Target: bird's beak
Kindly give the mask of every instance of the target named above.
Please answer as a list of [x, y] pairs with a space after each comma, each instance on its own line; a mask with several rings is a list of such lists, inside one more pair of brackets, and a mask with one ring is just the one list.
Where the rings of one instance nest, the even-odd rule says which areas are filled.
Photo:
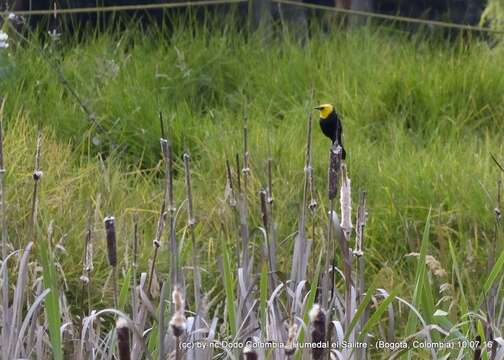
[[318, 107], [314, 107], [314, 110], [319, 110], [319, 111], [323, 108], [319, 106]]

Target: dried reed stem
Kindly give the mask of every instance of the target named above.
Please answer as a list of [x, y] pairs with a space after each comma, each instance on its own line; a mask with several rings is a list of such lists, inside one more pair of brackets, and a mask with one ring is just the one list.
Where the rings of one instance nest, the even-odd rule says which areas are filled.
[[240, 160], [239, 155], [240, 154], [236, 153], [235, 158], [236, 169], [237, 175], [237, 189], [240, 194], [242, 190], [241, 187], [241, 175]]
[[161, 207], [158, 219], [158, 223], [155, 238], [153, 241], [153, 253], [150, 270], [149, 271], [149, 275], [147, 289], [147, 294], [152, 297], [151, 290], [152, 282], [154, 277], [154, 273], [159, 250], [161, 243], [161, 237], [164, 226], [165, 204], [163, 200]]
[[244, 180], [244, 193], [246, 193], [248, 188], [248, 178], [250, 173], [249, 162], [248, 138], [248, 127], [246, 122], [243, 131], [244, 149], [243, 160], [244, 162], [242, 171]]
[[[271, 260], [271, 270], [273, 274], [276, 274], [277, 269], [276, 248], [276, 228], [273, 217], [274, 204], [273, 187], [273, 173], [272, 169], [273, 165], [273, 161], [270, 157], [267, 164], [268, 174], [268, 183], [267, 196], [265, 199], [267, 204], [268, 205], [264, 207], [267, 212], [268, 216], [268, 235], [269, 249], [268, 247], [270, 262]], [[273, 284], [276, 286], [276, 283]]]
[[272, 217], [273, 211], [274, 196], [273, 195], [273, 182], [272, 177], [273, 179], [272, 170], [272, 165], [273, 161], [270, 157], [268, 160], [268, 187], [267, 192], [268, 190], [268, 196], [267, 200], [269, 207], [270, 216]]
[[171, 182], [172, 180], [169, 166], [168, 141], [165, 137], [165, 131], [162, 111], [159, 114], [161, 133], [160, 144], [165, 166], [165, 183], [164, 194], [159, 214], [155, 238], [153, 241], [153, 254], [149, 276], [147, 289], [147, 293], [152, 297], [151, 288], [157, 259], [166, 217], [166, 207], [172, 196], [172, 186]]
[[132, 289], [131, 293], [132, 303], [132, 315], [131, 317], [134, 323], [136, 324], [137, 305], [136, 296], [137, 272], [138, 262], [138, 243], [139, 239], [138, 228], [138, 215], [136, 212], [133, 217], [134, 226], [133, 249], [133, 259], [132, 264], [133, 270]]
[[93, 269], [93, 252], [92, 241], [93, 225], [92, 220], [93, 218], [91, 209], [90, 209], [85, 237], [83, 253], [83, 269], [82, 274], [80, 278], [82, 285], [81, 308], [83, 308], [83, 304], [85, 297], [87, 300], [87, 310], [86, 314], [90, 314], [90, 289], [91, 273]]
[[267, 197], [267, 193], [265, 190], [261, 190], [259, 194], [260, 195], [262, 222], [265, 233], [266, 247], [266, 255], [268, 263], [269, 275], [269, 284], [271, 290], [275, 289], [276, 285], [274, 274], [276, 273], [276, 271], [273, 258], [274, 254], [272, 247], [270, 235], [270, 230], [268, 210]]
[[311, 239], [314, 243], [316, 236], [316, 212], [318, 205], [316, 198], [315, 187], [315, 183], [313, 174], [312, 157], [312, 147], [311, 143], [312, 133], [312, 126], [311, 115], [308, 122], [307, 135], [307, 142], [306, 165], [305, 164], [306, 171], [308, 184], [308, 192], [310, 195], [310, 200], [308, 204], [308, 208], [310, 209], [311, 231]]
[[305, 279], [306, 275], [306, 261], [309, 256], [309, 245], [306, 239], [306, 206], [308, 197], [310, 172], [312, 171], [311, 164], [312, 142], [312, 121], [311, 112], [309, 112], [307, 118], [307, 144], [305, 157], [304, 176], [303, 191], [301, 208], [298, 226], [298, 233], [295, 239], [293, 260], [291, 267], [291, 274], [290, 278], [291, 282], [291, 289], [294, 289], [300, 281]]
[[225, 199], [231, 208], [236, 208], [237, 203], [235, 191], [233, 183], [231, 168], [229, 161], [226, 158], [226, 180]]
[[172, 144], [165, 132], [164, 124], [161, 112], [160, 115], [162, 139], [167, 140], [162, 142], [162, 150], [164, 159], [165, 171], [165, 208], [168, 225], [168, 233], [170, 253], [171, 258], [170, 265], [170, 272], [171, 286], [181, 286], [182, 282], [180, 270], [178, 264], [178, 247], [176, 239], [175, 218], [176, 209], [174, 201], [173, 182], [173, 153]]
[[[241, 185], [240, 176], [238, 176], [238, 185], [240, 190], [239, 203], [240, 232], [242, 240], [242, 249], [241, 264], [243, 269], [245, 284], [248, 288], [248, 275], [250, 270], [249, 247], [249, 240], [250, 238], [248, 222], [248, 205], [247, 194], [250, 171], [249, 164], [248, 134], [247, 120], [245, 117], [245, 124], [243, 130], [243, 167], [241, 170], [243, 177], [243, 188]], [[239, 159], [237, 156], [237, 166], [239, 166]]]
[[[365, 291], [365, 268], [364, 245], [365, 232], [364, 231], [367, 221], [366, 195], [366, 191], [361, 191], [359, 197], [359, 205], [357, 210], [356, 231], [355, 247], [352, 254], [357, 258], [356, 290], [357, 307], [360, 303], [360, 301]], [[360, 327], [362, 328], [368, 320], [368, 309], [366, 309], [360, 320]], [[363, 356], [364, 349], [359, 349], [361, 357]], [[359, 356], [359, 351], [357, 355]]]
[[[488, 259], [488, 273], [492, 270], [495, 264], [495, 255], [498, 251], [497, 246], [498, 240], [500, 236], [501, 207], [502, 181], [500, 173], [497, 183], [497, 188], [496, 205], [494, 209], [494, 214], [495, 218], [494, 225], [494, 232], [491, 245], [492, 247]], [[490, 288], [487, 298], [487, 315], [488, 317], [486, 333], [486, 337], [489, 341], [493, 340], [493, 325], [495, 325], [495, 316], [499, 281], [495, 281]], [[495, 352], [495, 345], [492, 348], [492, 353]]]
[[34, 181], [34, 185], [32, 195], [32, 202], [30, 219], [30, 223], [29, 238], [33, 240], [34, 246], [36, 243], [36, 236], [35, 227], [37, 222], [38, 208], [38, 201], [39, 183], [41, 179], [43, 174], [40, 169], [41, 149], [42, 137], [40, 132], [37, 137], [36, 149], [35, 156], [35, 162], [34, 171], [32, 175]]
[[[338, 193], [339, 176], [341, 168], [342, 147], [338, 145], [333, 145], [330, 149], [329, 157], [328, 178], [329, 217], [326, 245], [325, 248], [326, 254], [324, 264], [324, 279], [321, 302], [322, 308], [327, 309], [330, 302], [329, 289], [331, 289], [331, 298], [334, 291], [334, 269], [330, 270], [334, 263], [335, 247], [333, 242], [334, 230], [334, 200]], [[339, 233], [335, 235], [339, 238]]]
[[[224, 196], [225, 200], [233, 211], [232, 210], [233, 215], [237, 216], [238, 211], [237, 206], [240, 204], [237, 196], [235, 187], [233, 181], [232, 171], [230, 162], [226, 158], [226, 183], [225, 192]], [[237, 268], [241, 268], [240, 250], [240, 246], [236, 246], [235, 251], [237, 263]], [[237, 154], [236, 160], [237, 162], [237, 174], [239, 178], [239, 159]], [[225, 226], [221, 221], [221, 227]], [[238, 220], [239, 222], [239, 215]]]
[[188, 203], [188, 225], [191, 233], [192, 251], [193, 280], [194, 284], [194, 289], [195, 305], [198, 312], [199, 312], [201, 303], [201, 278], [198, 261], [197, 247], [196, 243], [195, 230], [196, 221], [194, 215], [193, 205], [192, 186], [191, 174], [190, 165], [190, 155], [186, 152], [183, 157], [184, 162], [185, 178], [185, 183], [186, 195]]

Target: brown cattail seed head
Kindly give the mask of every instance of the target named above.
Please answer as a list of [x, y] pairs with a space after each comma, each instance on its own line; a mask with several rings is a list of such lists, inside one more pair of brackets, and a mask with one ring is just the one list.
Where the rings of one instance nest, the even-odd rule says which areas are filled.
[[109, 264], [114, 267], [117, 265], [116, 242], [115, 220], [113, 216], [109, 216], [104, 219], [105, 228], [106, 232], [107, 247]]
[[311, 322], [312, 331], [311, 334], [313, 343], [318, 344], [312, 348], [312, 353], [313, 359], [318, 360], [323, 358], [324, 353], [324, 349], [323, 344], [326, 340], [326, 316], [324, 312], [318, 304], [314, 304], [309, 313], [309, 317]]
[[177, 337], [181, 336], [185, 332], [186, 328], [186, 320], [184, 312], [184, 299], [182, 293], [177, 286], [172, 293], [172, 298], [174, 305], [175, 310], [172, 318], [170, 321], [170, 325], [172, 328], [174, 336]]
[[248, 338], [243, 349], [243, 356], [245, 360], [256, 360], [258, 359], [258, 355], [256, 351], [253, 347], [253, 344], [259, 340], [256, 338]]
[[328, 195], [330, 200], [334, 199], [338, 192], [338, 176], [340, 171], [342, 154], [342, 150], [341, 146], [337, 145], [333, 145], [330, 150], [330, 161], [328, 177]]
[[130, 340], [129, 329], [127, 321], [123, 318], [119, 318], [116, 323], [117, 336], [119, 355], [119, 360], [131, 360], [130, 347]]
[[247, 360], [257, 360], [258, 358], [257, 352], [248, 345], [244, 347], [243, 351], [244, 359]]

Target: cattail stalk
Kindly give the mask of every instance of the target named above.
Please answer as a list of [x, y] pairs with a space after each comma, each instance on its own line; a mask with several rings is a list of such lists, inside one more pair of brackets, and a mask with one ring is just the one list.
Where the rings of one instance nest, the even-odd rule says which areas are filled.
[[164, 121], [162, 112], [160, 112], [159, 116], [161, 132], [160, 144], [165, 166], [165, 183], [164, 194], [159, 214], [155, 238], [153, 241], [153, 254], [150, 271], [149, 272], [149, 277], [147, 289], [147, 293], [152, 297], [151, 290], [152, 282], [154, 277], [154, 273], [159, 250], [161, 243], [161, 239], [165, 222], [166, 214], [166, 207], [171, 199], [172, 195], [171, 173], [168, 162], [169, 162], [169, 157], [168, 141], [165, 137]]
[[104, 219], [105, 231], [106, 231], [107, 251], [109, 264], [112, 268], [113, 274], [112, 273], [113, 279], [112, 278], [113, 285], [114, 305], [117, 309], [118, 304], [117, 301], [117, 250], [116, 238], [115, 219], [113, 216], [109, 216]]
[[315, 188], [315, 184], [313, 172], [312, 157], [312, 126], [311, 115], [308, 122], [307, 138], [308, 136], [307, 144], [306, 165], [305, 165], [308, 184], [308, 192], [310, 195], [310, 200], [308, 204], [308, 208], [310, 209], [311, 218], [311, 240], [315, 242], [316, 216], [316, 211], [318, 204], [316, 198]]
[[165, 129], [162, 114], [160, 112], [161, 136], [161, 146], [164, 160], [165, 172], [165, 208], [168, 225], [167, 229], [168, 231], [169, 245], [171, 258], [170, 265], [170, 277], [172, 286], [181, 286], [182, 282], [180, 270], [178, 264], [178, 247], [176, 239], [175, 218], [176, 209], [174, 200], [173, 183], [173, 151], [172, 144], [169, 138], [165, 133]]
[[356, 278], [358, 283], [357, 288], [357, 298], [359, 299], [360, 295], [362, 295], [364, 291], [364, 280], [365, 264], [363, 254], [364, 256], [364, 240], [365, 234], [364, 229], [366, 225], [368, 216], [367, 212], [366, 203], [366, 192], [361, 190], [359, 197], [359, 204], [357, 212], [356, 229], [356, 234], [355, 247], [353, 251], [353, 255], [358, 259], [358, 273]]
[[[239, 204], [239, 200], [237, 196], [235, 186], [233, 182], [232, 169], [229, 160], [226, 159], [226, 183], [225, 192], [224, 196], [225, 200], [231, 208], [233, 213], [239, 221], [239, 216], [236, 215], [240, 212], [237, 207]], [[240, 251], [240, 247], [236, 245], [235, 251], [237, 262], [237, 268], [241, 267]], [[237, 164], [237, 171], [238, 183], [239, 181], [239, 175], [240, 171], [239, 164], [239, 158], [237, 153], [236, 160]], [[222, 227], [224, 225], [221, 223]]]
[[239, 193], [241, 193], [241, 177], [240, 172], [241, 174], [240, 161], [239, 155], [237, 152], [235, 155], [236, 170], [237, 176], [237, 188]]
[[242, 171], [244, 180], [244, 193], [246, 193], [248, 188], [248, 179], [250, 172], [249, 164], [249, 160], [248, 139], [248, 127], [246, 123], [243, 129], [244, 142], [243, 167]]
[[192, 249], [192, 259], [194, 288], [195, 304], [197, 311], [199, 311], [201, 303], [201, 279], [199, 267], [198, 262], [198, 258], [196, 241], [195, 230], [196, 221], [194, 215], [193, 206], [192, 185], [190, 165], [190, 155], [186, 152], [183, 157], [184, 161], [185, 179], [185, 183], [186, 195], [188, 203], [188, 224], [190, 231], [191, 235]]
[[[356, 293], [357, 305], [358, 307], [365, 290], [365, 269], [364, 246], [364, 240], [365, 234], [364, 230], [367, 222], [367, 217], [368, 217], [366, 205], [366, 192], [361, 190], [359, 197], [359, 205], [357, 210], [356, 231], [355, 247], [352, 254], [357, 258], [357, 262], [356, 287]], [[360, 320], [360, 329], [363, 328], [368, 320], [368, 309], [366, 309]], [[358, 349], [357, 354], [361, 358], [365, 358], [365, 349]], [[364, 338], [365, 342], [368, 339]]]
[[307, 176], [307, 180], [308, 192], [310, 195], [310, 199], [308, 207], [312, 212], [312, 216], [318, 205], [316, 200], [315, 191], [312, 160], [312, 127], [311, 112], [308, 120], [307, 133], [307, 143], [306, 158], [305, 171]]
[[89, 314], [91, 301], [90, 300], [90, 279], [93, 266], [92, 230], [92, 211], [90, 211], [85, 237], [84, 245], [83, 258], [83, 267], [82, 274], [80, 278], [82, 285], [81, 308], [83, 308], [83, 303], [85, 298], [87, 298], [87, 314]]
[[261, 214], [263, 226], [265, 232], [266, 248], [266, 255], [268, 263], [269, 281], [270, 288], [272, 291], [276, 287], [274, 275], [277, 272], [274, 266], [273, 253], [272, 245], [270, 243], [271, 241], [269, 227], [270, 229], [269, 222], [268, 210], [267, 199], [267, 193], [265, 190], [261, 190], [259, 194], [260, 196], [261, 210]]
[[341, 146], [337, 145], [333, 145], [330, 150], [330, 162], [328, 172], [328, 196], [329, 200], [334, 200], [338, 193], [339, 176], [341, 168], [342, 154], [342, 150]]
[[270, 216], [272, 216], [273, 212], [273, 205], [274, 201], [273, 192], [273, 182], [272, 177], [273, 179], [272, 171], [273, 161], [270, 157], [268, 160], [268, 196], [267, 200], [269, 207]]
[[[247, 194], [249, 177], [250, 173], [249, 162], [248, 135], [247, 119], [245, 117], [245, 124], [243, 130], [243, 167], [241, 170], [243, 177], [243, 186], [240, 190], [239, 214], [240, 216], [240, 230], [242, 241], [242, 265], [244, 274], [249, 274], [250, 267], [249, 254], [249, 238], [248, 213], [248, 207]], [[244, 276], [246, 288], [248, 285], [248, 276]], [[238, 182], [240, 185], [240, 178], [238, 178]]]
[[34, 181], [34, 185], [32, 195], [32, 202], [30, 220], [30, 234], [29, 238], [31, 238], [35, 246], [36, 242], [36, 234], [35, 229], [37, 221], [38, 209], [38, 201], [39, 183], [43, 175], [40, 166], [41, 153], [42, 137], [40, 132], [37, 137], [36, 149], [35, 156], [35, 162], [34, 171], [32, 175]]
[[311, 133], [312, 123], [311, 111], [307, 117], [307, 145], [305, 157], [304, 176], [302, 202], [298, 226], [298, 235], [295, 239], [293, 261], [291, 267], [291, 274], [290, 278], [291, 282], [291, 289], [293, 290], [301, 280], [304, 280], [306, 276], [306, 263], [304, 260], [308, 258], [309, 254], [309, 247], [306, 240], [306, 232], [305, 228], [306, 222], [306, 205], [308, 196], [309, 182], [309, 174], [311, 170], [311, 160], [312, 138]]
[[339, 174], [341, 167], [342, 148], [338, 145], [333, 145], [330, 149], [330, 155], [328, 173], [328, 187], [329, 209], [329, 217], [326, 246], [325, 249], [326, 253], [324, 265], [325, 273], [323, 286], [321, 303], [323, 308], [327, 309], [330, 302], [329, 290], [331, 287], [331, 297], [333, 293], [334, 281], [334, 269], [330, 270], [333, 264], [335, 250], [333, 242], [334, 216], [334, 200], [338, 193]]
[[119, 360], [131, 360], [130, 339], [130, 333], [127, 321], [123, 318], [119, 318], [116, 323], [117, 339], [118, 348], [119, 354]]
[[158, 223], [155, 238], [153, 241], [153, 253], [150, 270], [149, 271], [149, 275], [147, 289], [147, 293], [152, 297], [151, 290], [152, 283], [154, 276], [155, 268], [159, 249], [161, 244], [161, 240], [162, 232], [164, 227], [165, 207], [165, 203], [163, 200], [161, 207], [158, 219]]
[[[496, 205], [494, 211], [495, 220], [494, 223], [494, 232], [491, 245], [492, 249], [488, 258], [488, 273], [492, 270], [495, 264], [495, 255], [497, 252], [497, 242], [499, 238], [501, 222], [501, 202], [502, 184], [502, 180], [499, 173], [499, 178], [497, 182], [497, 192]], [[495, 281], [490, 288], [487, 298], [487, 309], [488, 323], [486, 331], [486, 336], [487, 340], [493, 340], [493, 332], [492, 325], [494, 325], [498, 288], [499, 281]], [[492, 347], [492, 353], [496, 350]]]
[[133, 271], [132, 278], [133, 276], [132, 283], [132, 287], [133, 291], [131, 291], [132, 309], [132, 315], [131, 317], [134, 324], [136, 320], [137, 308], [136, 290], [137, 278], [138, 256], [138, 243], [139, 239], [138, 228], [138, 215], [136, 212], [133, 217], [134, 226], [133, 247], [133, 257], [132, 266], [133, 268], [132, 273]]
[[228, 160], [226, 160], [226, 181], [225, 198], [231, 208], [235, 208], [237, 204], [235, 191], [234, 189], [230, 164]]
[[268, 184], [267, 195], [266, 199], [267, 205], [265, 208], [268, 214], [268, 230], [269, 250], [271, 261], [272, 271], [276, 274], [276, 229], [273, 217], [274, 202], [273, 189], [272, 160], [270, 157], [268, 160]]

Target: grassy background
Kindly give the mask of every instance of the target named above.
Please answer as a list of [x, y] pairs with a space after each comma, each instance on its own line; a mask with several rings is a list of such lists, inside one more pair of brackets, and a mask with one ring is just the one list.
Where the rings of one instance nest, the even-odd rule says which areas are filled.
[[[42, 228], [54, 219], [57, 239], [64, 236], [67, 255], [63, 264], [70, 287], [69, 297], [77, 297], [86, 219], [100, 192], [101, 200], [95, 260], [97, 284], [103, 284], [108, 273], [101, 221], [106, 214], [115, 214], [124, 249], [132, 237], [132, 216], [139, 213], [145, 271], [162, 196], [158, 111], [162, 110], [170, 121], [170, 136], [174, 140], [178, 170], [182, 169], [181, 156], [184, 145], [192, 151], [197, 232], [207, 289], [214, 285], [220, 223], [228, 214], [222, 212], [225, 181], [225, 161], [241, 151], [244, 113], [248, 119], [253, 182], [250, 198], [255, 228], [261, 223], [257, 191], [266, 184], [266, 160], [270, 154], [274, 161], [275, 219], [283, 246], [279, 247], [284, 271], [289, 268], [292, 245], [290, 238], [296, 227], [302, 188], [306, 117], [316, 102], [333, 102], [343, 117], [349, 168], [356, 201], [359, 187], [369, 193], [369, 220], [365, 245], [369, 279], [376, 278], [387, 289], [399, 287], [408, 298], [414, 261], [404, 255], [417, 252], [427, 213], [432, 207], [431, 252], [450, 271], [448, 239], [455, 244], [468, 297], [474, 299], [481, 289], [476, 280], [484, 274], [492, 232], [497, 170], [488, 153], [503, 154], [502, 131], [504, 80], [502, 73], [504, 54], [500, 48], [492, 49], [477, 39], [447, 41], [435, 36], [410, 36], [386, 29], [362, 28], [328, 34], [317, 32], [303, 47], [285, 37], [268, 39], [240, 34], [231, 26], [208, 32], [203, 25], [166, 34], [159, 30], [110, 32], [78, 42], [46, 43], [42, 52], [32, 45], [12, 46], [9, 62], [14, 65], [0, 83], [0, 93], [7, 97], [5, 116], [7, 184], [11, 239], [17, 246], [27, 242], [17, 230], [29, 222], [33, 159], [37, 127], [44, 133], [40, 219]], [[328, 141], [316, 130], [314, 140], [316, 186], [320, 196], [318, 239], [315, 246], [319, 250], [325, 225], [325, 194]], [[71, 85], [96, 115], [106, 132], [96, 131], [46, 60], [57, 62]], [[179, 237], [184, 242], [183, 254], [189, 254], [190, 241], [185, 242], [185, 220], [181, 215]], [[178, 204], [183, 200], [183, 179], [181, 170], [176, 180]], [[315, 101], [310, 101], [310, 88], [315, 87]], [[226, 235], [233, 241], [238, 235], [231, 231]], [[103, 163], [96, 154], [107, 154]]]

